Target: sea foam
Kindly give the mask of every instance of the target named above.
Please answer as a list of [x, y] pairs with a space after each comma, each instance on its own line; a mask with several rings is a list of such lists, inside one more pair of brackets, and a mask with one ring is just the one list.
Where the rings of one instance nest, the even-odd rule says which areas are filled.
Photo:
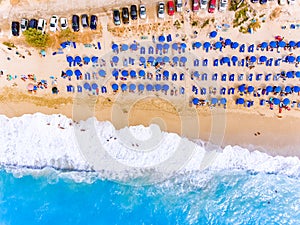
[[[255, 172], [278, 173], [296, 177], [300, 177], [300, 160], [296, 157], [285, 157], [279, 156], [273, 157], [258, 151], [252, 151], [236, 146], [227, 146], [221, 151], [206, 151], [204, 142], [192, 142], [173, 133], [161, 132], [156, 124], [149, 127], [139, 126], [127, 127], [117, 131], [110, 122], [100, 122], [93, 118], [77, 123], [62, 115], [46, 115], [37, 113], [32, 115], [24, 115], [20, 117], [10, 118], [0, 115], [0, 163], [4, 169], [11, 169], [16, 173], [23, 174], [19, 171], [34, 171], [49, 168], [70, 173], [104, 173], [109, 177], [110, 171], [114, 161], [125, 167], [124, 174], [134, 168], [134, 172], [139, 171], [139, 176], [146, 169], [160, 167], [160, 170], [167, 172], [171, 168], [174, 172], [207, 170], [226, 170], [241, 169]], [[100, 159], [108, 161], [103, 167], [95, 167], [86, 155], [91, 153], [96, 154], [100, 148], [105, 151], [105, 157]], [[177, 160], [168, 160], [177, 154]], [[88, 146], [85, 150], [81, 146]], [[182, 155], [177, 153], [181, 151]]]

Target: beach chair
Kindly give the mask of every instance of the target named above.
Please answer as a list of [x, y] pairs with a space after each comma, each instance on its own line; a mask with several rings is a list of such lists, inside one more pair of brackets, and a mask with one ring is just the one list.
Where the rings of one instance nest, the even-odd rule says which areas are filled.
[[300, 102], [298, 102], [297, 107], [298, 108], [300, 108]]
[[77, 47], [75, 42], [72, 42], [73, 46], [73, 48], [77, 49], [75, 48]]
[[238, 79], [238, 81], [242, 81], [244, 77], [244, 74], [239, 74]]
[[216, 73], [214, 73], [212, 77], [213, 82], [214, 81], [217, 81], [218, 74]]
[[184, 95], [185, 91], [185, 89], [186, 88], [182, 87], [180, 89], [180, 94], [183, 95]]
[[234, 76], [235, 78], [234, 74], [231, 74], [229, 77], [229, 81], [234, 81]]
[[226, 93], [226, 89], [227, 88], [223, 87], [220, 89], [220, 95], [225, 95]]
[[206, 95], [206, 88], [201, 88], [201, 95]]
[[265, 81], [269, 81], [271, 78], [272, 74], [266, 74], [265, 79]]
[[227, 75], [225, 74], [223, 74], [221, 78], [221, 81], [226, 81], [227, 77], [226, 79]]
[[274, 74], [273, 79], [273, 81], [278, 81], [280, 77], [280, 74]]
[[140, 54], [145, 54], [145, 47], [141, 47], [140, 50]]
[[103, 93], [107, 93], [107, 88], [104, 86], [101, 87], [101, 92]]
[[97, 43], [98, 50], [101, 50], [101, 44], [102, 43], [98, 42]]
[[148, 54], [154, 54], [154, 47], [150, 46], [148, 49]]
[[77, 92], [80, 93], [82, 92], [82, 86], [81, 85], [77, 85]]
[[180, 76], [180, 81], [184, 80], [184, 73], [181, 73]]
[[201, 75], [203, 76], [201, 77], [202, 79], [202, 81], [207, 81], [207, 74], [205, 73]]
[[256, 81], [260, 81], [262, 77], [262, 74], [257, 74], [256, 77]]
[[228, 89], [228, 95], [232, 94], [233, 95], [235, 91], [236, 90], [232, 87]]
[[253, 53], [254, 51], [254, 44], [253, 44], [249, 46], [248, 47], [248, 51], [249, 53]]
[[239, 52], [244, 52], [245, 50], [245, 44], [242, 44], [239, 49]]
[[67, 85], [66, 88], [67, 88], [67, 92], [70, 92], [70, 85]]
[[217, 67], [218, 65], [218, 61], [220, 60], [216, 59], [215, 59], [213, 63], [213, 66]]
[[252, 73], [248, 75], [247, 79], [248, 81], [252, 81], [253, 77], [253, 74]]
[[245, 65], [245, 59], [241, 59], [240, 63], [239, 61], [239, 66], [244, 67]]
[[263, 99], [261, 99], [260, 102], [260, 106], [264, 106], [266, 101]]
[[276, 66], [280, 66], [280, 62], [281, 60], [280, 59], [276, 59], [274, 65]]
[[207, 66], [208, 64], [208, 59], [204, 59], [203, 62], [203, 66]]
[[177, 74], [175, 72], [172, 76], [172, 81], [177, 81]]
[[194, 67], [198, 67], [200, 62], [199, 59], [195, 59], [194, 62]]
[[167, 42], [172, 42], [172, 38], [171, 34], [168, 34], [167, 37]]
[[91, 78], [90, 73], [85, 73], [85, 80], [91, 80]]

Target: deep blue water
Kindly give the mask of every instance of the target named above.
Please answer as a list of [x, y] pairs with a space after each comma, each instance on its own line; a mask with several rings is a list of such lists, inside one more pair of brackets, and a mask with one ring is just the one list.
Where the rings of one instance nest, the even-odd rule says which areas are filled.
[[130, 186], [107, 180], [97, 180], [91, 184], [83, 182], [77, 183], [70, 179], [63, 178], [57, 179], [50, 179], [45, 176], [36, 177], [29, 175], [18, 178], [2, 170], [0, 174], [0, 224], [22, 225], [27, 224], [33, 225], [38, 224], [62, 224], [66, 225], [89, 224], [105, 225], [118, 224], [122, 225], [129, 224], [177, 224], [181, 225], [188, 224], [300, 224], [300, 185], [299, 178], [290, 178], [284, 175], [279, 175], [259, 173], [254, 174], [244, 171], [221, 171], [209, 174], [201, 173], [185, 174], [151, 186]]

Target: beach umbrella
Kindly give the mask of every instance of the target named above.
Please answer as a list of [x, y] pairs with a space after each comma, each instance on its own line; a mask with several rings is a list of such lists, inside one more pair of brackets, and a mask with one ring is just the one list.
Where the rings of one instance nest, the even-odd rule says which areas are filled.
[[290, 99], [286, 98], [283, 100], [283, 104], [286, 105], [290, 104]]
[[156, 60], [156, 62], [161, 63], [162, 61], [162, 57], [157, 57]]
[[227, 63], [230, 62], [230, 58], [228, 57], [223, 57], [222, 60], [223, 63]]
[[127, 44], [122, 44], [121, 49], [121, 51], [127, 51], [129, 47], [128, 46]]
[[106, 75], [106, 71], [102, 69], [100, 71], [99, 69], [99, 73], [98, 71], [99, 76], [104, 77]]
[[113, 91], [117, 91], [119, 87], [118, 86], [115, 82], [113, 85], [112, 83], [112, 87]]
[[226, 39], [225, 41], [225, 45], [228, 45], [226, 46], [231, 45], [232, 42], [231, 39]]
[[177, 43], [173, 43], [172, 45], [172, 49], [177, 50], [178, 50], [178, 44]]
[[169, 63], [170, 59], [168, 56], [164, 56], [163, 58], [163, 62], [167, 63], [168, 61]]
[[290, 93], [292, 90], [293, 89], [289, 86], [286, 86], [285, 88], [285, 92]]
[[68, 56], [66, 57], [67, 61], [68, 62], [70, 63], [73, 62], [73, 57], [72, 56]]
[[91, 90], [91, 87], [89, 83], [86, 83], [83, 85], [84, 89], [89, 90]]
[[129, 75], [129, 74], [127, 70], [123, 70], [121, 73], [123, 77], [124, 75], [124, 77]]
[[97, 56], [93, 56], [91, 59], [92, 63], [97, 63], [98, 61], [98, 57]]
[[199, 104], [200, 100], [197, 98], [193, 98], [192, 103], [193, 101], [194, 106], [195, 105]]
[[143, 84], [139, 84], [138, 86], [138, 90], [141, 91], [145, 90], [144, 89], [144, 85]]
[[203, 45], [204, 49], [206, 49], [210, 48], [211, 44], [209, 42], [205, 42]]
[[300, 71], [296, 71], [298, 72], [295, 72], [295, 76], [298, 78], [300, 78]]
[[169, 85], [166, 85], [166, 84], [162, 86], [162, 90], [164, 91], [168, 91], [169, 89]]
[[232, 56], [231, 60], [232, 60], [233, 63], [236, 63], [238, 61], [238, 57], [236, 56]]
[[118, 70], [114, 69], [112, 72], [112, 76], [117, 77], [119, 74]]
[[136, 71], [132, 70], [130, 72], [130, 76], [132, 77], [136, 77]]
[[112, 44], [112, 50], [117, 50], [118, 49], [118, 45], [116, 44]]
[[215, 44], [215, 48], [217, 48], [218, 49], [222, 47], [222, 43], [220, 42], [216, 42]]
[[134, 84], [130, 84], [129, 87], [130, 90], [133, 91], [136, 89], [136, 85]]
[[170, 45], [167, 43], [166, 42], [163, 46], [163, 48], [167, 50], [168, 48], [169, 50]]
[[252, 93], [254, 91], [254, 87], [252, 86], [248, 86], [248, 88], [247, 88], [249, 93]]
[[276, 88], [275, 86], [274, 92], [279, 92], [283, 89], [279, 86], [277, 86]]
[[257, 58], [255, 56], [251, 56], [250, 58], [250, 62], [256, 62]]
[[139, 72], [139, 76], [140, 76], [144, 77], [146, 73], [145, 72], [144, 70], [140, 70]]
[[84, 57], [83, 58], [84, 62], [89, 63], [90, 62], [90, 58], [86, 56]]
[[289, 78], [293, 78], [293, 71], [288, 71], [286, 74], [287, 77]]
[[201, 43], [199, 42], [195, 42], [193, 45], [194, 47], [199, 48], [201, 47]]
[[221, 98], [220, 101], [221, 104], [225, 105], [227, 101], [226, 98]]
[[238, 42], [234, 42], [232, 43], [231, 44], [231, 48], [234, 49], [238, 48], [239, 45]]
[[78, 76], [82, 75], [81, 71], [78, 69], [77, 68], [74, 72], [75, 75]]
[[187, 62], [187, 58], [184, 56], [180, 58], [180, 62], [185, 63]]
[[119, 59], [118, 56], [113, 56], [112, 59], [113, 64], [114, 63], [118, 63]]
[[285, 48], [286, 44], [284, 41], [279, 41], [278, 44], [278, 46], [283, 48], [284, 46]]
[[293, 63], [294, 62], [296, 58], [293, 56], [288, 56], [287, 59], [288, 62]]
[[268, 45], [268, 43], [266, 42], [262, 42], [261, 44], [261, 48], [266, 48]]
[[165, 38], [162, 34], [160, 37], [159, 35], [158, 41], [160, 42], [164, 42], [165, 40]]
[[272, 92], [273, 91], [273, 87], [271, 86], [267, 86], [266, 89], [267, 92]]
[[259, 62], [266, 62], [267, 61], [267, 57], [265, 56], [260, 56], [259, 60], [261, 61]]
[[245, 100], [242, 98], [238, 98], [237, 101], [238, 104], [244, 104]]
[[157, 44], [156, 47], [158, 50], [162, 50], [163, 46], [162, 44]]
[[187, 46], [186, 43], [181, 43], [181, 47], [182, 49], [186, 49]]
[[294, 92], [296, 93], [300, 92], [300, 87], [298, 86], [294, 86], [293, 89]]
[[164, 72], [163, 70], [163, 76], [168, 77], [169, 77], [169, 71], [165, 70]]
[[245, 84], [241, 85], [238, 87], [239, 92], [244, 92], [245, 90]]
[[80, 63], [82, 60], [80, 56], [76, 56], [74, 59], [75, 62]]
[[200, 77], [200, 73], [197, 71], [196, 71], [192, 74], [196, 77]]
[[298, 41], [296, 45], [299, 49], [300, 46], [300, 41]]
[[73, 71], [71, 70], [67, 70], [66, 73], [67, 76], [72, 76], [73, 75]]
[[146, 89], [148, 91], [153, 91], [153, 85], [149, 84], [147, 84]]
[[145, 57], [140, 57], [140, 61], [143, 65], [146, 61]]
[[277, 98], [275, 98], [274, 97], [273, 102], [275, 105], [279, 105], [280, 104], [280, 100]]
[[121, 89], [122, 91], [126, 91], [127, 89], [127, 85], [125, 84], [121, 84]]
[[293, 47], [297, 45], [296, 44], [295, 41], [290, 41], [289, 43], [289, 47]]
[[212, 98], [211, 100], [211, 104], [214, 104], [212, 105], [217, 104], [218, 100], [217, 98]]
[[177, 63], [179, 60], [180, 59], [176, 56], [174, 56], [172, 60], [173, 60], [174, 63]]
[[300, 62], [300, 56], [297, 56], [296, 61], [299, 62]]
[[217, 36], [217, 32], [215, 31], [210, 32], [210, 36], [209, 34], [210, 38], [215, 38]]
[[131, 44], [130, 47], [130, 49], [136, 51], [137, 49], [137, 44]]
[[155, 90], [158, 91], [162, 90], [161, 89], [161, 85], [160, 84], [156, 84], [155, 86]]
[[155, 60], [153, 56], [151, 56], [148, 58], [148, 62], [152, 63], [153, 61], [154, 63], [154, 59]]
[[270, 47], [275, 48], [277, 47], [277, 45], [276, 41], [271, 41], [269, 44]]
[[96, 90], [98, 87], [99, 86], [95, 83], [93, 83], [91, 87], [92, 87], [93, 90]]
[[27, 86], [27, 90], [29, 91], [33, 91], [34, 87], [35, 86], [31, 83], [30, 82]]

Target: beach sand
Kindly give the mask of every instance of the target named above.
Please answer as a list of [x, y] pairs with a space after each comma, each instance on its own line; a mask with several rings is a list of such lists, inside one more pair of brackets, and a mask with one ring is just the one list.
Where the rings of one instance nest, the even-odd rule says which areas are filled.
[[[207, 34], [219, 24], [232, 22], [233, 12], [215, 14], [215, 22], [204, 29], [191, 26], [190, 12], [187, 12], [189, 5], [184, 10], [184, 14], [163, 22], [159, 21], [156, 17], [156, 1], [143, 1], [147, 6], [148, 17], [147, 21], [141, 21], [137, 28], [137, 22], [133, 22], [130, 27], [115, 28], [112, 23], [111, 16], [111, 8], [125, 4], [137, 3], [137, 1], [123, 1], [119, 0], [108, 3], [104, 1], [86, 1], [85, 3], [73, 1], [70, 5], [68, 1], [46, 1], [47, 5], [41, 1], [21, 1], [17, 4], [7, 13], [11, 5], [8, 1], [1, 1], [1, 10], [4, 20], [0, 23], [1, 31], [1, 41], [11, 41], [17, 45], [18, 49], [8, 50], [6, 46], [0, 44], [0, 69], [5, 73], [0, 78], [0, 113], [12, 117], [20, 116], [28, 113], [63, 114], [77, 121], [93, 116], [102, 121], [111, 121], [118, 130], [125, 126], [158, 123], [163, 131], [174, 132], [191, 139], [200, 139], [212, 142], [223, 147], [227, 145], [239, 145], [252, 150], [256, 149], [274, 155], [294, 155], [300, 157], [300, 141], [298, 131], [300, 124], [300, 109], [284, 110], [280, 115], [277, 108], [272, 111], [266, 107], [260, 107], [258, 101], [251, 96], [245, 98], [255, 100], [255, 107], [249, 108], [236, 106], [233, 101], [238, 95], [228, 96], [229, 102], [226, 110], [221, 107], [211, 108], [207, 106], [195, 108], [190, 106], [191, 90], [183, 97], [147, 94], [141, 95], [137, 94], [121, 93], [115, 94], [111, 92], [104, 96], [91, 96], [71, 94], [66, 92], [66, 85], [78, 83], [60, 78], [61, 70], [67, 70], [66, 55], [91, 55], [106, 56], [111, 50], [112, 41], [119, 43], [131, 43], [134, 39], [139, 40], [140, 36], [145, 35], [149, 37], [146, 41], [151, 42], [151, 35], [158, 35], [170, 33], [175, 37], [175, 33], [179, 34], [178, 41], [186, 35], [185, 41], [190, 44], [194, 41], [193, 36], [193, 31], [198, 30], [198, 40], [208, 40]], [[22, 44], [22, 38], [9, 37], [8, 21], [25, 16], [29, 18], [33, 16], [39, 17], [41, 15], [48, 18], [53, 14], [69, 16], [73, 13], [82, 13], [86, 12], [91, 13], [98, 12], [102, 29], [94, 38], [102, 43], [102, 50], [87, 48], [79, 45], [76, 49], [65, 49], [65, 54], [53, 56], [51, 54], [54, 50], [48, 49], [46, 57], [41, 57], [38, 51]], [[245, 43], [260, 43], [264, 41], [273, 40], [275, 35], [282, 35], [287, 40], [300, 40], [299, 30], [282, 30], [280, 26], [299, 22], [299, 7], [291, 7], [287, 6], [282, 8], [281, 16], [272, 21], [267, 20], [266, 24], [262, 24], [262, 28], [253, 34], [242, 34], [235, 28], [219, 34]], [[35, 94], [28, 93], [26, 90], [29, 80], [23, 81], [19, 79], [22, 74], [35, 74], [39, 79], [45, 79], [49, 80], [49, 76], [57, 77], [57, 86], [61, 92], [57, 95], [52, 95], [50, 90], [53, 85], [50, 80], [49, 88], [45, 90], [40, 90]], [[278, 68], [258, 66], [253, 69], [236, 67], [237, 68], [215, 67], [210, 65], [203, 71], [209, 73], [213, 71], [218, 73], [234, 71], [235, 73], [266, 72], [275, 73], [293, 68], [288, 64]], [[251, 6], [261, 13], [269, 13], [277, 7], [275, 2], [270, 2], [270, 7], [255, 5]], [[185, 21], [183, 27], [178, 30], [171, 26], [174, 21], [183, 17]], [[292, 85], [300, 79], [272, 82], [272, 85]], [[201, 13], [196, 17], [200, 24], [207, 18], [213, 18], [207, 13]], [[211, 51], [204, 56], [210, 59], [218, 56], [218, 51]], [[188, 81], [176, 84], [189, 87], [197, 81]], [[217, 86], [236, 86], [240, 83], [218, 83]], [[251, 84], [255, 86], [265, 86], [263, 82], [254, 80]], [[226, 53], [229, 57], [237, 52], [226, 48]], [[202, 54], [203, 51], [191, 51], [191, 57]], [[5, 78], [7, 74], [19, 76], [9, 81]], [[192, 70], [179, 68], [180, 72], [190, 74]], [[262, 53], [271, 57], [279, 54], [275, 52]], [[178, 69], [166, 66], [168, 70], [175, 71]], [[25, 56], [25, 59], [19, 57], [16, 51]], [[300, 97], [294, 94], [293, 98], [298, 101]], [[31, 57], [27, 54], [26, 50], [31, 51]], [[37, 9], [39, 13], [34, 13], [32, 9]], [[109, 80], [105, 83], [110, 84], [114, 80]], [[299, 49], [294, 52], [299, 55]], [[7, 57], [12, 58], [8, 62]]]

